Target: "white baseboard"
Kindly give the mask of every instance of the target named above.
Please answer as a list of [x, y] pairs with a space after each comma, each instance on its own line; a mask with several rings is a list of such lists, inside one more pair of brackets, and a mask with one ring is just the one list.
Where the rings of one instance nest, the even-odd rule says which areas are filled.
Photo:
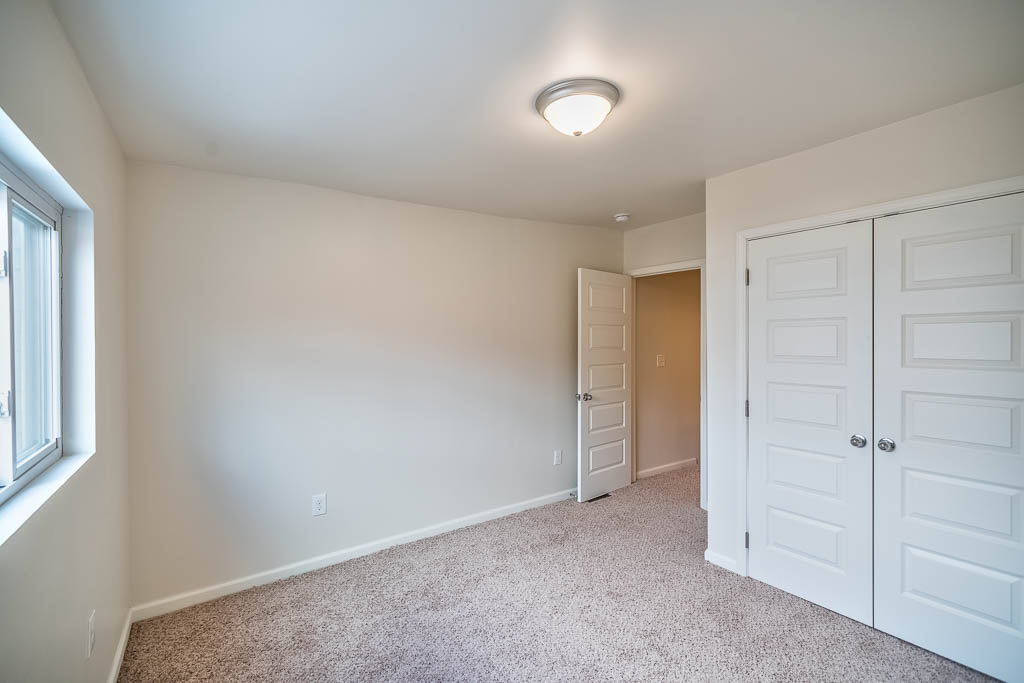
[[689, 458], [689, 459], [672, 462], [667, 464], [637, 471], [637, 479], [640, 479], [653, 476], [681, 468], [685, 466], [695, 464], [697, 458]]
[[704, 554], [705, 560], [710, 563], [738, 574], [744, 575], [739, 570], [737, 561], [734, 559], [718, 553], [708, 550], [707, 549]]
[[119, 675], [121, 664], [123, 660], [132, 623], [133, 623], [133, 609], [128, 609], [125, 617], [125, 621], [114, 656], [111, 671], [109, 678], [109, 683], [116, 683]]
[[457, 529], [477, 524], [528, 509], [564, 500], [575, 492], [574, 488], [547, 495], [503, 506], [347, 548], [214, 585], [156, 600], [133, 607], [130, 612], [130, 620], [134, 622], [164, 614], [243, 590], [373, 553], [393, 546], [411, 542]]

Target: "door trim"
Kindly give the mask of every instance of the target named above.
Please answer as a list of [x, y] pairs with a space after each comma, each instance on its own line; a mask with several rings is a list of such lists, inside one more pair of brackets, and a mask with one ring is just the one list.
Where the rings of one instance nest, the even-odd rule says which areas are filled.
[[740, 520], [735, 539], [736, 566], [729, 568], [744, 576], [749, 576], [749, 553], [744, 539], [748, 528], [747, 490], [749, 437], [747, 419], [744, 413], [744, 403], [748, 397], [748, 302], [746, 282], [747, 258], [747, 242], [756, 239], [864, 220], [990, 198], [1024, 191], [1024, 175], [1005, 179], [869, 205], [847, 210], [745, 229], [736, 233], [736, 269], [735, 273], [736, 301], [736, 338], [742, 342], [737, 345], [736, 368], [736, 404], [734, 414], [734, 433], [741, 435], [734, 454], [737, 477], [735, 494], [736, 504], [736, 519]]
[[[702, 258], [675, 262], [625, 271], [625, 274], [635, 278], [691, 270], [699, 270], [701, 294], [700, 309], [700, 459], [699, 465], [700, 477], [700, 508], [707, 510], [708, 469], [707, 464], [708, 394], [707, 390], [706, 319], [706, 260]], [[636, 438], [631, 442], [632, 482], [638, 480], [636, 450]], [[632, 422], [634, 429], [637, 423], [636, 408], [636, 381], [631, 386]], [[631, 329], [632, 343], [632, 366], [636, 369], [636, 341], [634, 324]], [[633, 290], [633, 311], [636, 306], [636, 286]]]

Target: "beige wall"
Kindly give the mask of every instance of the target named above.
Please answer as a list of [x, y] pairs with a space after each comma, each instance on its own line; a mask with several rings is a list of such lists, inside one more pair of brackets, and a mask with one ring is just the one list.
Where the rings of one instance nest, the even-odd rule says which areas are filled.
[[[516, 220], [371, 198], [295, 184], [139, 163], [130, 165], [131, 273], [130, 323], [133, 598], [139, 604], [423, 527], [575, 487], [576, 268], [621, 269], [622, 234], [613, 230]], [[327, 492], [327, 516], [310, 517], [311, 494]], [[554, 448], [568, 455], [562, 466], [553, 466]]]
[[705, 258], [705, 213], [700, 213], [626, 231], [623, 235], [623, 254], [624, 268], [627, 272], [641, 268]]
[[[36, 0], [5, 0], [0, 10], [0, 105], [92, 210], [95, 270], [95, 349], [96, 453], [0, 547], [0, 678], [6, 681], [104, 681], [108, 678], [127, 613], [129, 582], [125, 435], [126, 429], [124, 161], [119, 146], [48, 3]], [[94, 608], [97, 615], [96, 649], [91, 659], [86, 659], [87, 619]], [[79, 345], [91, 346], [92, 339], [77, 337], [65, 340], [65, 354], [79, 355]], [[77, 425], [77, 443], [91, 443], [91, 426]]]
[[709, 482], [709, 557], [726, 566], [742, 569], [743, 520], [737, 518], [737, 449], [743, 446], [735, 425], [744, 397], [737, 391], [736, 364], [736, 234], [739, 230], [1015, 176], [1024, 174], [1024, 84], [706, 181], [707, 245], [707, 287], [709, 438], [708, 444]]
[[[635, 279], [636, 409], [636, 467], [638, 477], [653, 474], [672, 465], [700, 459], [700, 270], [684, 271]], [[658, 354], [664, 355], [665, 365], [659, 368], [655, 362]]]

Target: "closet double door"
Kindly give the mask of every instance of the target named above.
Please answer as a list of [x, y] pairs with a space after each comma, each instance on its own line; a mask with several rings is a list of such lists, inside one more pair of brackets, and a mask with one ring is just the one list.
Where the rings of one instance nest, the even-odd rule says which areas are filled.
[[1004, 680], [1024, 680], [1024, 267], [1024, 194], [1015, 194], [749, 241], [748, 344], [749, 353], [748, 514], [750, 576]]

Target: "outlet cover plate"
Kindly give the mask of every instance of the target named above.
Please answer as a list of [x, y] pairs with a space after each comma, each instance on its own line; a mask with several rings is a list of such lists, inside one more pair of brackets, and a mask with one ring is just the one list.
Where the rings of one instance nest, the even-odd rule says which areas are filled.
[[95, 649], [96, 640], [95, 633], [95, 624], [96, 610], [94, 609], [91, 613], [88, 620], [88, 631], [87, 654], [86, 658], [90, 659]]
[[320, 516], [326, 514], [326, 493], [320, 493], [318, 494], [314, 494], [312, 498], [312, 505], [311, 512], [312, 516]]

